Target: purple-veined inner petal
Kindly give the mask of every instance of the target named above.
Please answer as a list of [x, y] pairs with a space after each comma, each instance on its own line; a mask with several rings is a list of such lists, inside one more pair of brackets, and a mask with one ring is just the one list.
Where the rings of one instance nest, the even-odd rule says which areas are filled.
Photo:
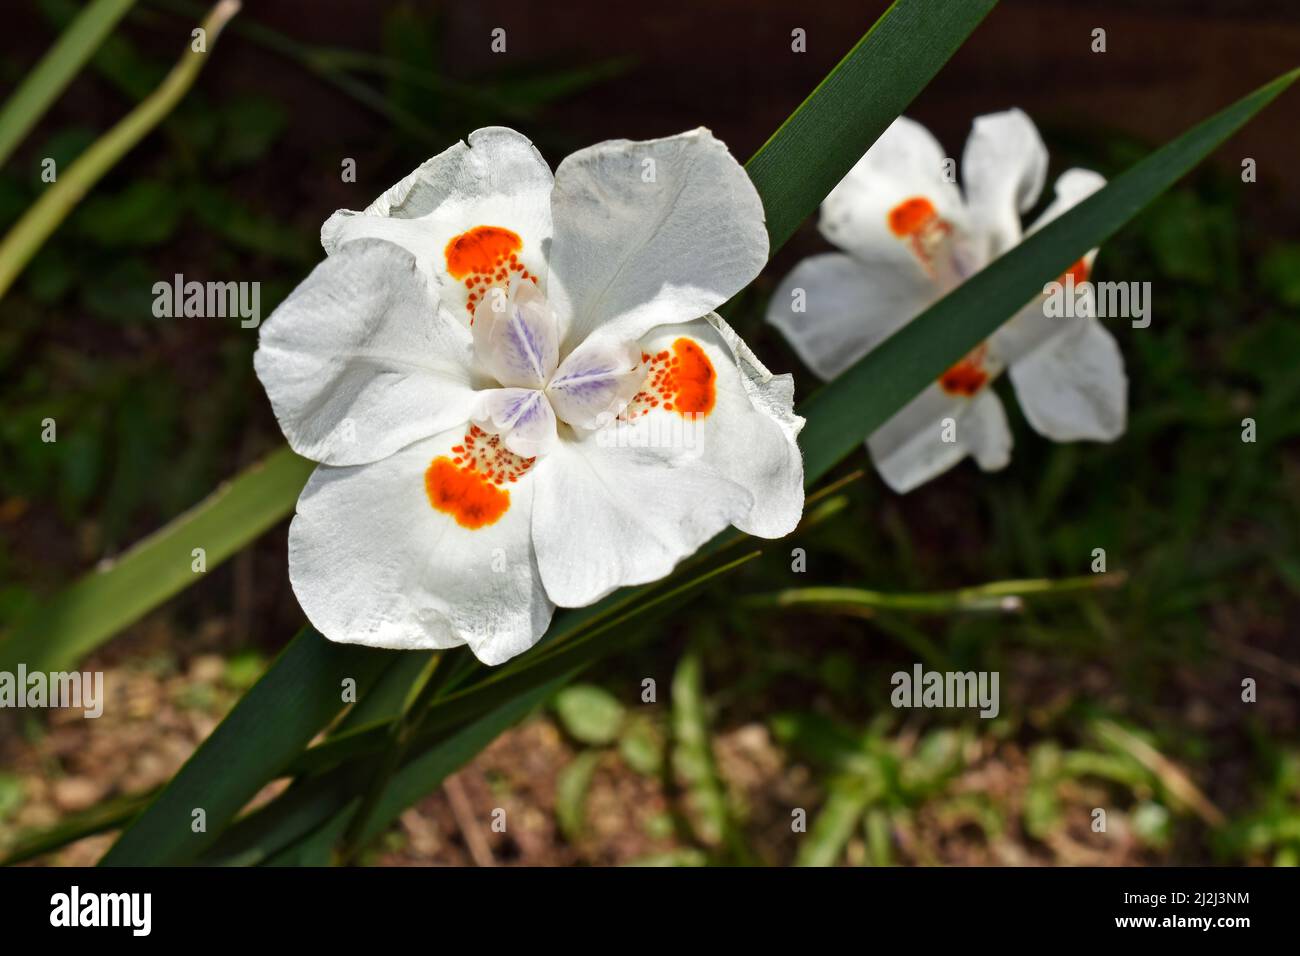
[[556, 417], [546, 396], [541, 390], [511, 387], [482, 392], [479, 419], [487, 429], [501, 435], [503, 444], [511, 452], [524, 458], [533, 458], [549, 450], [556, 439]]
[[503, 386], [537, 389], [544, 386], [558, 363], [558, 329], [554, 314], [541, 293], [530, 280], [515, 280], [509, 290], [500, 286], [489, 289], [475, 311], [473, 330], [476, 352], [480, 365]]
[[568, 356], [556, 371], [547, 388], [547, 394], [558, 418], [575, 427], [590, 429], [611, 423], [637, 392], [645, 375], [637, 349], [598, 343], [593, 345], [580, 347]]

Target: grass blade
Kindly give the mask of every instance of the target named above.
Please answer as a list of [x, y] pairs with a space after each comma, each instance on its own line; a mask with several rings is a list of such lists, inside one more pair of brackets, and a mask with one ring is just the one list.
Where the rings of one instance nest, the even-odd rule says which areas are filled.
[[838, 777], [831, 782], [826, 801], [807, 836], [801, 844], [794, 865], [802, 867], [830, 867], [837, 863], [864, 813], [871, 804], [872, 790], [868, 782], [852, 777]]
[[133, 4], [136, 0], [94, 0], [73, 21], [0, 109], [0, 167], [4, 164], [54, 101], [72, 81], [87, 61]]
[[239, 0], [219, 0], [201, 26], [206, 32], [208, 52], [198, 53], [190, 46], [158, 88], [91, 146], [38, 199], [0, 242], [0, 299], [5, 294], [33, 256], [92, 187], [177, 105], [192, 85], [206, 62], [224, 25], [240, 8]]
[[37, 832], [23, 835], [9, 848], [9, 852], [0, 862], [0, 866], [11, 866], [57, 850], [87, 837], [122, 827], [140, 813], [155, 794], [151, 792], [120, 797], [103, 802], [86, 810], [66, 817], [53, 826]]
[[926, 614], [982, 612], [1017, 612], [1023, 610], [1026, 598], [1054, 597], [1122, 586], [1128, 578], [1124, 571], [1067, 578], [1000, 581], [948, 591], [913, 593], [881, 592], [858, 588], [829, 586], [788, 589], [774, 593], [747, 596], [742, 602], [747, 607], [792, 609], [822, 613], [834, 613], [871, 617], [878, 609]]
[[780, 247], [893, 121], [900, 115], [996, 4], [997, 0], [897, 0], [745, 165], [763, 201], [772, 252]]

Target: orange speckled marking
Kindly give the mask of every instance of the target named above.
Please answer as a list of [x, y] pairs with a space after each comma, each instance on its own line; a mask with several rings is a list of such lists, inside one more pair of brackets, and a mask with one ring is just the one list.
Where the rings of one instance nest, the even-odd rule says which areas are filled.
[[493, 524], [509, 509], [510, 493], [502, 485], [515, 482], [532, 467], [535, 459], [519, 457], [503, 447], [498, 435], [488, 433], [473, 424], [461, 443], [452, 447], [451, 453], [454, 457], [441, 456], [433, 460], [425, 474], [425, 488], [431, 505], [437, 510], [453, 516], [460, 526], [473, 530]]
[[938, 380], [941, 388], [950, 395], [972, 397], [989, 381], [989, 375], [983, 366], [984, 357], [987, 350], [986, 344], [982, 344], [947, 370]]
[[522, 279], [536, 279], [517, 258], [524, 244], [517, 233], [500, 226], [480, 225], [452, 238], [444, 249], [449, 274], [454, 278], [462, 281], [469, 292], [467, 308], [472, 325], [475, 308], [493, 285], [507, 285], [512, 274], [519, 274]]
[[713, 410], [716, 400], [716, 371], [706, 353], [694, 340], [683, 337], [676, 340], [670, 350], [665, 349], [656, 354], [642, 352], [641, 359], [648, 372], [641, 390], [630, 402], [622, 417], [632, 419], [660, 407], [667, 411], [674, 411], [684, 417], [706, 416]]

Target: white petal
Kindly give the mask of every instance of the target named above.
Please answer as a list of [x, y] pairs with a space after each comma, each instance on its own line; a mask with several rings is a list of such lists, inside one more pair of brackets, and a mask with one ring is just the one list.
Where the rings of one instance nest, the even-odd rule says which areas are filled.
[[1114, 441], [1126, 428], [1127, 382], [1122, 356], [1114, 338], [1095, 318], [1059, 319], [1068, 330], [1010, 367], [1009, 373], [1025, 416], [1036, 431], [1057, 441]]
[[[748, 489], [755, 499], [750, 513], [733, 523], [740, 531], [763, 538], [781, 538], [794, 530], [802, 516], [804, 501], [804, 475], [802, 454], [796, 440], [806, 421], [794, 412], [794, 380], [790, 374], [775, 374], [769, 371], [734, 330], [715, 312], [701, 320], [713, 329], [735, 363], [738, 380], [753, 409], [754, 415], [737, 399], [725, 355], [700, 328], [700, 323], [692, 323], [683, 330], [693, 334], [718, 369], [717, 433], [704, 432], [706, 456], [712, 456], [713, 463], [724, 475]], [[666, 344], [671, 332], [655, 333]]]
[[412, 445], [377, 463], [350, 468], [319, 467], [302, 493], [289, 535], [290, 579], [299, 601], [310, 622], [332, 641], [399, 649], [444, 648], [466, 643], [486, 663], [498, 663], [532, 646], [545, 631], [553, 609], [541, 586], [530, 540], [533, 483], [527, 477], [507, 488], [508, 508], [493, 523], [470, 529], [431, 505], [425, 472], [463, 436], [460, 429]]
[[[1074, 319], [1046, 314], [1044, 310], [1046, 296], [1039, 295], [997, 331], [992, 338], [993, 348], [1003, 363], [1012, 365], [1054, 338], [1067, 332]], [[1105, 178], [1092, 171], [1074, 168], [1063, 173], [1056, 181], [1054, 200], [1027, 231], [1032, 234], [1105, 185]], [[1077, 298], [1072, 306], [1076, 315], [1095, 315], [1094, 288], [1089, 284], [1081, 284], [1074, 287]], [[1093, 248], [1082, 259], [1084, 276], [1090, 276], [1098, 250]], [[1066, 296], [1069, 287], [1063, 287], [1061, 294]]]
[[1013, 440], [1002, 403], [993, 390], [986, 388], [973, 399], [970, 407], [958, 423], [959, 438], [967, 447], [980, 468], [985, 471], [995, 471], [1006, 467], [1009, 463]]
[[[422, 273], [452, 314], [469, 322], [471, 292], [481, 293], [482, 279], [495, 276], [501, 270], [522, 274], [526, 271], [545, 289], [546, 268], [544, 246], [551, 238], [550, 193], [554, 181], [548, 165], [526, 137], [505, 127], [483, 128], [429, 160], [384, 193], [362, 212], [339, 210], [322, 226], [322, 244], [331, 255], [347, 242], [364, 236], [383, 238], [403, 246], [414, 255]], [[496, 253], [514, 254], [516, 260], [497, 262]], [[448, 261], [453, 249], [462, 250]]]
[[[1009, 462], [1012, 439], [1001, 404], [991, 389], [985, 388], [972, 398], [949, 395], [936, 384], [930, 386], [873, 433], [867, 442], [871, 457], [882, 477], [895, 492], [906, 493], [953, 467], [971, 453], [984, 470], [998, 470]], [[944, 441], [946, 431], [951, 423], [953, 442]]]
[[768, 303], [767, 320], [779, 329], [805, 364], [824, 380], [837, 376], [925, 308], [936, 293], [934, 285], [913, 271], [894, 268], [877, 261], [865, 263], [843, 253], [829, 253], [806, 258], [784, 279]]
[[435, 306], [409, 253], [387, 242], [367, 240], [352, 243], [317, 266], [262, 325], [254, 365], [291, 447], [306, 458], [341, 466], [375, 461], [408, 444], [468, 419], [474, 400], [471, 384], [472, 347], [468, 331]]
[[1045, 180], [1048, 161], [1047, 150], [1035, 126], [1023, 110], [1011, 110], [977, 117], [965, 146], [962, 163], [962, 175], [968, 207], [991, 243], [989, 258], [999, 256], [1021, 240], [1020, 215], [1032, 208], [1041, 193]]
[[1054, 183], [1054, 199], [1028, 230], [1030, 235], [1106, 185], [1105, 177], [1093, 171], [1076, 167], [1065, 170]]
[[537, 389], [546, 384], [558, 362], [558, 329], [554, 313], [534, 283], [526, 280], [514, 280], [508, 291], [502, 286], [492, 287], [477, 308], [472, 328], [476, 355], [480, 368], [501, 385]]
[[535, 467], [534, 544], [547, 596], [561, 607], [587, 606], [620, 587], [658, 580], [753, 505], [747, 491], [708, 469], [695, 466], [683, 458], [665, 457], [653, 449], [597, 446], [601, 431], [583, 433], [575, 440], [564, 440]]
[[609, 141], [573, 153], [557, 167], [553, 196], [554, 242], [551, 250], [548, 295], [564, 325], [562, 341], [566, 354], [593, 332], [622, 345], [634, 341], [655, 325], [691, 320], [710, 311], [748, 284], [767, 261], [768, 243], [761, 202], [745, 171], [722, 144], [703, 128], [675, 136], [646, 142]]
[[[863, 261], [884, 263], [906, 272], [911, 279], [942, 277], [947, 282], [958, 281], [984, 265], [969, 242], [969, 220], [958, 188], [945, 173], [952, 165], [937, 141], [920, 123], [899, 116], [822, 202], [818, 227], [827, 240]], [[899, 211], [920, 204], [933, 212], [924, 230], [900, 231]]]
[[[789, 376], [772, 376], [720, 320], [713, 319], [654, 330], [642, 343], [652, 362], [646, 390], [658, 389], [652, 408], [649, 391], [627, 408], [627, 421], [566, 441], [536, 466], [537, 499], [533, 534], [543, 581], [552, 600], [564, 606], [585, 606], [620, 586], [656, 581], [729, 524], [759, 536], [778, 537], [790, 532], [798, 522], [803, 505], [802, 462], [795, 440], [803, 421], [792, 413], [793, 384]], [[670, 395], [683, 407], [692, 406], [691, 389], [706, 380], [695, 376], [701, 354], [712, 369], [712, 403], [694, 419], [665, 408]], [[661, 353], [689, 356], [688, 375], [666, 388], [653, 385], [656, 373], [672, 361], [656, 358]]]
[[542, 391], [529, 388], [500, 388], [478, 392], [480, 403], [474, 419], [493, 432], [501, 435], [503, 444], [513, 453], [524, 458], [533, 458], [546, 453], [553, 448], [557, 439], [556, 418], [551, 405]]
[[645, 376], [636, 347], [597, 341], [581, 346], [567, 357], [552, 377], [547, 389], [547, 394], [559, 419], [576, 428], [590, 429], [611, 423], [637, 392]]

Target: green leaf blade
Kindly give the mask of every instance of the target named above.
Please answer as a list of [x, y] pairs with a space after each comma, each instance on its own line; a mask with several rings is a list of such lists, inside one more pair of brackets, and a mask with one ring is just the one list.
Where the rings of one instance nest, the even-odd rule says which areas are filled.
[[745, 165], [763, 201], [772, 251], [781, 246], [884, 131], [899, 116], [993, 8], [998, 0], [897, 0]]

